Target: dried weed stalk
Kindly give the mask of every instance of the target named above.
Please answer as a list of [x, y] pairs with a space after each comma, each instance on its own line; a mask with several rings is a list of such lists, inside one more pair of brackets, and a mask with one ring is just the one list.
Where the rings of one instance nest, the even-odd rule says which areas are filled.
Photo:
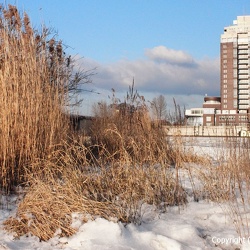
[[26, 180], [24, 173], [24, 166], [31, 166], [32, 161], [38, 158], [43, 158], [48, 156], [56, 145], [66, 138], [68, 128], [66, 116], [63, 113], [63, 108], [67, 103], [67, 90], [66, 86], [69, 80], [71, 70], [65, 66], [66, 60], [62, 50], [62, 46], [61, 42], [57, 42], [53, 39], [49, 39], [48, 30], [44, 28], [40, 34], [32, 28], [27, 13], [22, 17], [15, 6], [9, 5], [7, 9], [0, 7], [0, 38], [1, 42], [0, 51], [0, 91], [1, 95], [0, 102], [0, 139], [1, 143], [0, 152], [0, 188], [4, 188], [8, 191], [14, 186]]

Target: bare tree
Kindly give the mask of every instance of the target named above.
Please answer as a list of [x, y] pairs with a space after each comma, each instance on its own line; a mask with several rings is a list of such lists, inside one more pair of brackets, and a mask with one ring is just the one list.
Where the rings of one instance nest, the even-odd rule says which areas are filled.
[[159, 122], [160, 121], [165, 120], [167, 117], [167, 103], [165, 97], [162, 95], [157, 96], [159, 97], [154, 97], [151, 103], [151, 106], [153, 114]]

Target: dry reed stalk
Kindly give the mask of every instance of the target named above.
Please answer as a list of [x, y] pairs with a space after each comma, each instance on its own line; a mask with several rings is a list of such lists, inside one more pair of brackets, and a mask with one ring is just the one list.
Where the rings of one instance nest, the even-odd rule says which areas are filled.
[[0, 55], [0, 91], [1, 95], [0, 100], [0, 138], [1, 142], [0, 153], [0, 187], [9, 190], [12, 186], [20, 183], [25, 180], [23, 166], [27, 165], [35, 159], [45, 157], [51, 153], [51, 148], [65, 138], [67, 130], [66, 119], [62, 112], [65, 103], [64, 89], [65, 79], [61, 75], [60, 56], [49, 52], [46, 30], [39, 36], [35, 34], [34, 30], [30, 27], [30, 22], [28, 17], [25, 13], [22, 19], [15, 6], [9, 5], [9, 8], [0, 10], [0, 21], [1, 25], [0, 36], [1, 40]]

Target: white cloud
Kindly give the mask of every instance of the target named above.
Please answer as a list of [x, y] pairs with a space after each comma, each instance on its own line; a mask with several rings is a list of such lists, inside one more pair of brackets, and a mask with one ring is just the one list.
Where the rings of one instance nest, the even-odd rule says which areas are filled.
[[163, 62], [173, 64], [189, 64], [193, 65], [194, 63], [192, 56], [185, 52], [180, 50], [176, 50], [170, 49], [164, 46], [158, 46], [151, 49], [146, 49], [145, 53], [148, 58], [155, 61]]
[[158, 93], [171, 96], [182, 96], [187, 98], [180, 98], [180, 100], [185, 100], [184, 106], [190, 106], [189, 99], [190, 95], [195, 95], [200, 97], [206, 95], [216, 96], [220, 95], [220, 76], [219, 58], [213, 59], [205, 58], [201, 60], [197, 60], [188, 54], [182, 51], [176, 51], [163, 46], [159, 46], [152, 49], [146, 49], [146, 58], [132, 61], [128, 60], [123, 60], [110, 64], [102, 64], [89, 59], [84, 59], [84, 65], [88, 65], [88, 68], [92, 68], [97, 67], [96, 73], [93, 77], [93, 87], [97, 89], [100, 93], [110, 91], [113, 87], [118, 92], [123, 93], [125, 95], [129, 85], [131, 85], [134, 77], [135, 83], [135, 87], [139, 93], [146, 93], [151, 96], [155, 96]]

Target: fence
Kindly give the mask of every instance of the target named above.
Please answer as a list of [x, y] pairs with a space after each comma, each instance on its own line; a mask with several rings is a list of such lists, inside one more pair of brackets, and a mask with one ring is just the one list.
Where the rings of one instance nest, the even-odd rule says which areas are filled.
[[165, 126], [166, 131], [167, 129], [168, 135], [193, 136], [202, 136], [217, 137], [222, 136], [220, 137], [231, 136], [245, 136], [250, 135], [246, 126]]

